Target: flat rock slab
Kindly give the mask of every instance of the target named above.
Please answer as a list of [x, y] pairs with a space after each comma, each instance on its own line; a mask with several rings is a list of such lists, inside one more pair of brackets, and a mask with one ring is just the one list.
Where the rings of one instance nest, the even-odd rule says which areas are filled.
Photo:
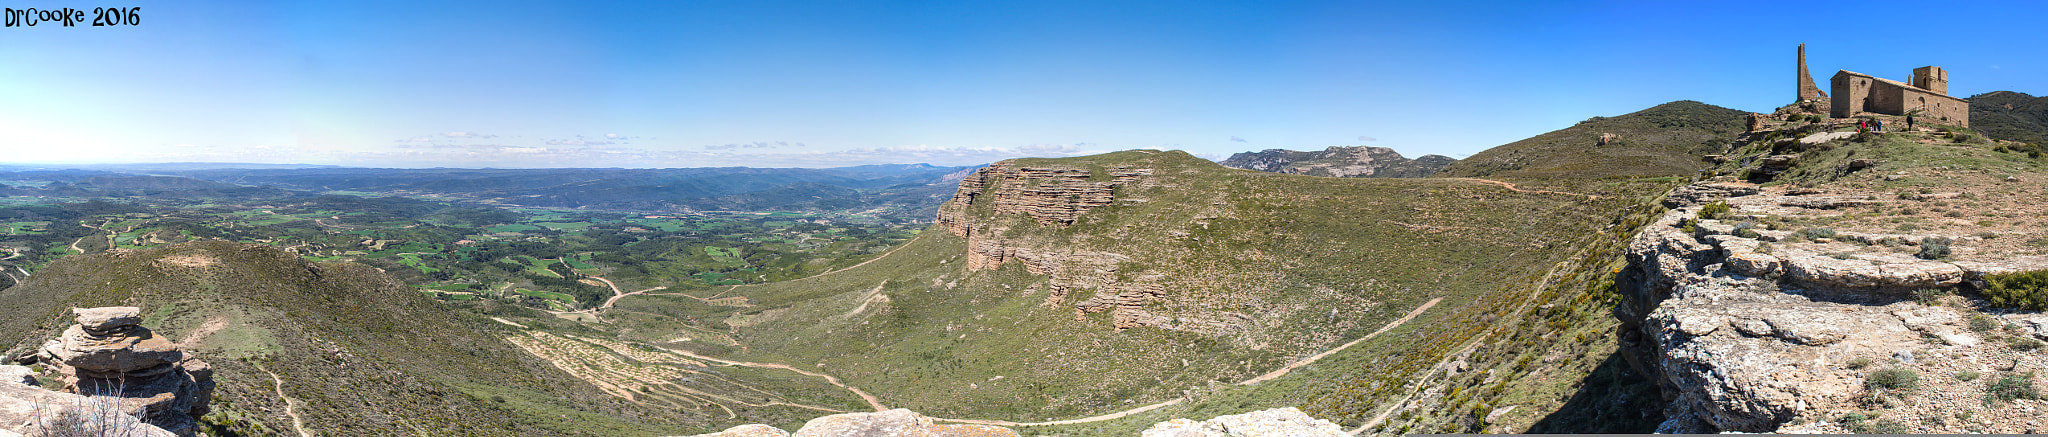
[[1799, 143], [1810, 145], [1824, 143], [1830, 141], [1851, 137], [1857, 134], [1856, 132], [1823, 132], [1803, 137], [1799, 139]]
[[141, 309], [137, 307], [100, 307], [96, 308], [73, 308], [72, 312], [76, 315], [76, 323], [90, 330], [103, 331], [129, 326], [135, 326], [141, 322]]

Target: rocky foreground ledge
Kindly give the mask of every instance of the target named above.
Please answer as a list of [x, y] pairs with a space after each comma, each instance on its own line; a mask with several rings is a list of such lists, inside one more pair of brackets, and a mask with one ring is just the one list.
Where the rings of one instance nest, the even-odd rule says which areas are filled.
[[59, 339], [51, 340], [25, 362], [43, 365], [49, 374], [62, 380], [64, 391], [46, 390], [38, 384], [37, 371], [25, 366], [0, 365], [0, 437], [46, 435], [193, 436], [198, 417], [206, 414], [214, 385], [210, 366], [178, 349], [173, 343], [140, 326], [140, 308], [134, 307], [73, 308], [77, 324], [67, 329]]
[[[1992, 308], [1984, 301], [1951, 294], [1992, 274], [2048, 269], [2048, 257], [1990, 250], [1982, 238], [1965, 235], [1920, 235], [1828, 229], [1825, 233], [1739, 226], [1740, 221], [1774, 216], [1825, 217], [1849, 203], [1872, 202], [1874, 196], [1829, 196], [1737, 183], [1719, 183], [1682, 188], [1666, 199], [1671, 210], [1633, 239], [1619, 283], [1630, 300], [1621, 309], [1624, 344], [1634, 350], [1631, 363], [1659, 380], [1669, 404], [1659, 433], [1764, 432], [1956, 433], [1965, 432], [2022, 433], [2048, 432], [2037, 412], [2048, 407], [2037, 394], [2035, 374], [2048, 369], [2040, 340], [2048, 337], [2048, 315]], [[1930, 241], [1952, 256], [1925, 256]], [[1710, 206], [1727, 209], [1702, 214]]]
[[[793, 434], [771, 426], [758, 424], [740, 425], [717, 433], [701, 434], [693, 437], [1013, 437], [1020, 435], [1012, 429], [997, 426], [962, 424], [936, 424], [933, 419], [906, 409], [896, 409], [882, 412], [837, 414], [813, 419]], [[1297, 437], [1347, 437], [1337, 424], [1309, 416], [1295, 408], [1289, 407], [1219, 417], [1206, 421], [1179, 419], [1159, 423], [1141, 433], [1142, 437], [1257, 437], [1274, 436]]]

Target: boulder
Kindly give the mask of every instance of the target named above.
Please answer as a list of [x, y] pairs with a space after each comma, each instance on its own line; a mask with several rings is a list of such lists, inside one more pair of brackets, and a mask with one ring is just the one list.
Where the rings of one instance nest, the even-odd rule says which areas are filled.
[[813, 419], [792, 435], [796, 437], [1019, 437], [1015, 431], [1003, 427], [984, 425], [938, 425], [930, 418], [906, 409], [894, 409], [888, 411], [868, 413], [850, 413], [825, 416]]
[[1141, 433], [1141, 437], [1241, 437], [1264, 436], [1315, 437], [1344, 437], [1349, 436], [1339, 426], [1329, 421], [1312, 417], [1293, 407], [1288, 407], [1231, 415], [1219, 416], [1206, 421], [1196, 421], [1182, 418], [1158, 423]]
[[690, 437], [789, 437], [790, 433], [775, 427], [759, 424], [748, 424], [732, 427], [720, 432], [696, 435]]
[[101, 333], [137, 326], [141, 322], [140, 307], [101, 307], [99, 308], [73, 308], [77, 323], [84, 329], [90, 332]]
[[47, 342], [38, 353], [38, 359], [62, 376], [68, 392], [98, 398], [119, 399], [126, 404], [132, 404], [137, 415], [177, 435], [192, 435], [196, 429], [198, 417], [207, 413], [214, 384], [210, 366], [178, 349], [175, 344], [139, 325], [141, 310], [135, 307], [104, 307], [100, 308], [72, 309], [79, 324], [67, 328], [60, 338]]

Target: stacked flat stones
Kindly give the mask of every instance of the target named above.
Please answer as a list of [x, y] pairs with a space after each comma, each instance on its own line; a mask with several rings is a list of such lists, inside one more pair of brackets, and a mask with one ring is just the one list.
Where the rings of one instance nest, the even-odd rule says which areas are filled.
[[59, 339], [48, 341], [39, 352], [39, 360], [62, 375], [71, 393], [92, 396], [112, 396], [134, 399], [145, 409], [148, 422], [180, 435], [191, 435], [196, 427], [196, 418], [207, 413], [213, 386], [211, 366], [182, 352], [175, 344], [139, 325], [141, 310], [136, 307], [101, 307], [72, 310], [78, 324], [67, 329]]

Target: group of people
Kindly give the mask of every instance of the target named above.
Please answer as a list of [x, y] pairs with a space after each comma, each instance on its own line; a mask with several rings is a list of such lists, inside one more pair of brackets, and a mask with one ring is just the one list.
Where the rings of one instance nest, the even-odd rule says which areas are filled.
[[[1884, 124], [1883, 120], [1875, 119], [1860, 119], [1857, 126], [1858, 132], [1884, 132]], [[1905, 118], [1909, 130], [1914, 129], [1914, 115], [1908, 114]]]

